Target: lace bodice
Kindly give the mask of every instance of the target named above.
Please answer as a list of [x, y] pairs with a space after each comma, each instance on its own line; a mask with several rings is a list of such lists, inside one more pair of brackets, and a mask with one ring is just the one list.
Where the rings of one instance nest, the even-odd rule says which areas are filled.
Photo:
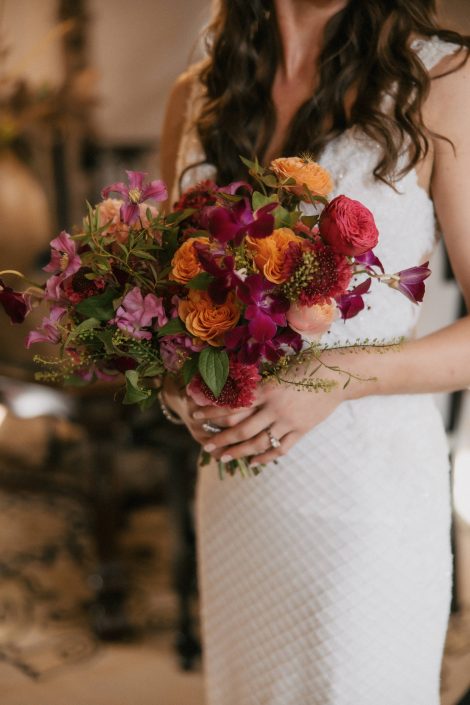
[[[360, 128], [354, 126], [326, 145], [318, 161], [332, 173], [335, 184], [333, 196], [343, 193], [362, 202], [374, 213], [380, 236], [375, 252], [382, 261], [387, 272], [392, 272], [423, 263], [432, 254], [436, 241], [437, 228], [432, 199], [418, 183], [416, 171], [412, 170], [395, 183], [396, 190], [375, 179], [372, 173], [378, 158], [379, 146], [364, 134]], [[366, 309], [355, 317], [346, 322], [338, 320], [324, 337], [325, 344], [344, 344], [366, 339], [391, 340], [402, 336], [409, 337], [413, 334], [419, 313], [419, 308], [403, 296], [384, 285], [375, 282], [366, 301]], [[194, 118], [198, 112], [202, 95], [200, 83], [195, 79], [190, 93], [185, 124], [177, 156], [176, 173], [180, 175], [187, 166], [203, 162], [205, 157], [194, 126]], [[435, 37], [413, 41], [412, 46], [428, 70], [436, 66], [443, 57], [456, 51], [460, 47]], [[181, 189], [185, 189], [201, 180], [215, 177], [215, 166], [205, 162], [186, 171], [181, 180]], [[172, 198], [177, 199], [178, 194], [176, 186]]]

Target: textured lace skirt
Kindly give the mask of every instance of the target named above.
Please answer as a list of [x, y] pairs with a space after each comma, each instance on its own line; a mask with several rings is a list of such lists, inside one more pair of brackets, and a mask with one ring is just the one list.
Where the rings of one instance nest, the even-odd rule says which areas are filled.
[[450, 499], [448, 449], [442, 422], [431, 395], [371, 397], [344, 403], [328, 418], [310, 432], [277, 464], [268, 464], [258, 477], [246, 479], [238, 476], [219, 479], [215, 464], [199, 468], [196, 492], [196, 520], [199, 582], [207, 705], [439, 705], [440, 668], [451, 599]]

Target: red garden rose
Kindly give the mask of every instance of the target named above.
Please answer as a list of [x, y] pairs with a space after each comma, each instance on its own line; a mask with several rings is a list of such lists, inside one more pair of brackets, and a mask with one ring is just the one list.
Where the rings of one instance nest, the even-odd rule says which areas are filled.
[[334, 251], [344, 255], [353, 256], [359, 255], [373, 248], [377, 245], [379, 235], [372, 212], [358, 201], [349, 198], [341, 194], [332, 200], [323, 211], [319, 223], [320, 233], [323, 239]]

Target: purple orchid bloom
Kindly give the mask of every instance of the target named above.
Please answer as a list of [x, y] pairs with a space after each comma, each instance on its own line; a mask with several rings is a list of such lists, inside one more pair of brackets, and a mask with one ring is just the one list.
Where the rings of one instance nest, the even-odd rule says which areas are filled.
[[263, 359], [276, 363], [283, 354], [286, 347], [291, 348], [297, 353], [302, 349], [302, 340], [301, 335], [289, 328], [284, 329], [272, 339], [261, 342], [257, 341], [251, 336], [247, 325], [242, 325], [237, 327], [226, 333], [225, 338], [225, 343], [228, 350], [234, 352], [239, 362], [250, 364], [254, 364]]
[[67, 310], [65, 307], [53, 306], [50, 311], [49, 316], [43, 318], [41, 326], [39, 330], [29, 332], [25, 341], [25, 347], [29, 349], [32, 343], [45, 342], [55, 344], [59, 343], [61, 339], [61, 334], [59, 328], [59, 322]]
[[208, 285], [208, 294], [214, 303], [220, 305], [225, 302], [229, 292], [244, 283], [242, 279], [237, 273], [234, 268], [235, 264], [235, 260], [233, 256], [227, 255], [223, 257], [221, 263], [224, 266], [220, 266], [210, 254], [206, 247], [199, 243], [195, 243], [195, 247], [197, 251], [199, 260], [204, 270], [216, 279]]
[[423, 299], [425, 291], [425, 287], [424, 280], [430, 276], [431, 272], [428, 266], [429, 260], [422, 265], [413, 267], [400, 271], [392, 276], [386, 283], [393, 288], [396, 288], [414, 303], [420, 303]]
[[122, 182], [118, 182], [104, 188], [101, 193], [103, 198], [108, 198], [111, 192], [119, 193], [125, 200], [120, 209], [120, 215], [122, 222], [132, 226], [138, 219], [140, 215], [139, 204], [151, 199], [158, 201], [165, 201], [168, 197], [167, 189], [163, 181], [159, 180], [153, 180], [148, 184], [144, 184], [144, 180], [147, 175], [147, 172], [133, 171], [126, 171], [128, 177], [129, 185], [127, 186]]
[[247, 277], [238, 287], [237, 292], [239, 297], [246, 305], [245, 318], [249, 320], [248, 329], [250, 336], [260, 344], [273, 339], [277, 331], [277, 326], [287, 326], [286, 313], [289, 308], [289, 302], [284, 298], [276, 297], [271, 293], [272, 285], [260, 274], [254, 274]]
[[342, 319], [345, 321], [355, 316], [364, 309], [365, 303], [364, 305], [363, 295], [369, 292], [371, 284], [371, 279], [369, 278], [347, 293], [342, 295], [336, 299], [337, 306], [340, 310]]
[[4, 283], [0, 278], [0, 302], [10, 319], [11, 323], [22, 323], [24, 320], [29, 310], [28, 300], [25, 297], [25, 295], [15, 291], [10, 287], [4, 284]]
[[62, 231], [58, 237], [51, 241], [51, 261], [42, 269], [47, 272], [53, 272], [63, 280], [75, 273], [81, 268], [81, 260], [77, 253], [77, 246], [71, 237], [66, 231]]
[[248, 198], [244, 197], [230, 207], [220, 206], [210, 206], [206, 208], [205, 213], [208, 228], [212, 236], [224, 245], [233, 240], [236, 245], [240, 244], [244, 236], [248, 235], [255, 238], [263, 238], [269, 236], [274, 230], [274, 217], [271, 212], [279, 205], [275, 203], [269, 203], [253, 212]]
[[374, 254], [373, 250], [369, 250], [364, 253], [360, 255], [356, 255], [354, 259], [355, 263], [358, 263], [364, 265], [366, 270], [370, 270], [374, 266], [378, 268], [384, 274], [384, 268], [379, 258]]
[[148, 330], [143, 330], [146, 326], [151, 326], [153, 319], [157, 319], [159, 326], [165, 325], [168, 320], [163, 307], [163, 300], [150, 293], [144, 297], [141, 291], [138, 287], [134, 287], [124, 298], [116, 313], [116, 317], [109, 323], [114, 323], [122, 330], [128, 333], [133, 337], [137, 339], [151, 339], [152, 333]]

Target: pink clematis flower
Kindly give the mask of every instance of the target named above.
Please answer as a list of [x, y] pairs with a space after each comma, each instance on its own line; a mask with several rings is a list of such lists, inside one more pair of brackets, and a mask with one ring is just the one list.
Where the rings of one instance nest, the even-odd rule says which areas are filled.
[[32, 343], [45, 342], [56, 344], [60, 342], [61, 338], [61, 334], [59, 328], [59, 323], [62, 317], [66, 312], [66, 308], [58, 306], [53, 306], [48, 317], [44, 317], [42, 322], [41, 327], [38, 331], [31, 331], [27, 336], [25, 342], [25, 347], [29, 349]]
[[45, 272], [52, 272], [63, 279], [77, 272], [81, 266], [81, 260], [77, 253], [76, 245], [72, 238], [66, 231], [62, 231], [58, 237], [51, 241], [51, 259], [48, 265], [43, 268]]
[[151, 339], [152, 335], [151, 331], [142, 329], [150, 325], [151, 327], [153, 319], [157, 319], [159, 326], [163, 326], [168, 320], [163, 307], [163, 300], [150, 293], [144, 297], [141, 291], [138, 287], [134, 287], [124, 298], [120, 306], [116, 312], [116, 317], [110, 322], [114, 323], [122, 330], [128, 333], [133, 337], [137, 339]]
[[125, 199], [120, 209], [120, 215], [122, 222], [132, 226], [138, 219], [140, 215], [139, 205], [150, 199], [157, 201], [165, 201], [168, 196], [167, 189], [163, 181], [159, 180], [152, 181], [148, 184], [144, 184], [144, 180], [148, 173], [137, 171], [126, 171], [129, 182], [128, 187], [122, 182], [113, 183], [101, 191], [103, 198], [108, 198], [110, 193], [118, 193]]

